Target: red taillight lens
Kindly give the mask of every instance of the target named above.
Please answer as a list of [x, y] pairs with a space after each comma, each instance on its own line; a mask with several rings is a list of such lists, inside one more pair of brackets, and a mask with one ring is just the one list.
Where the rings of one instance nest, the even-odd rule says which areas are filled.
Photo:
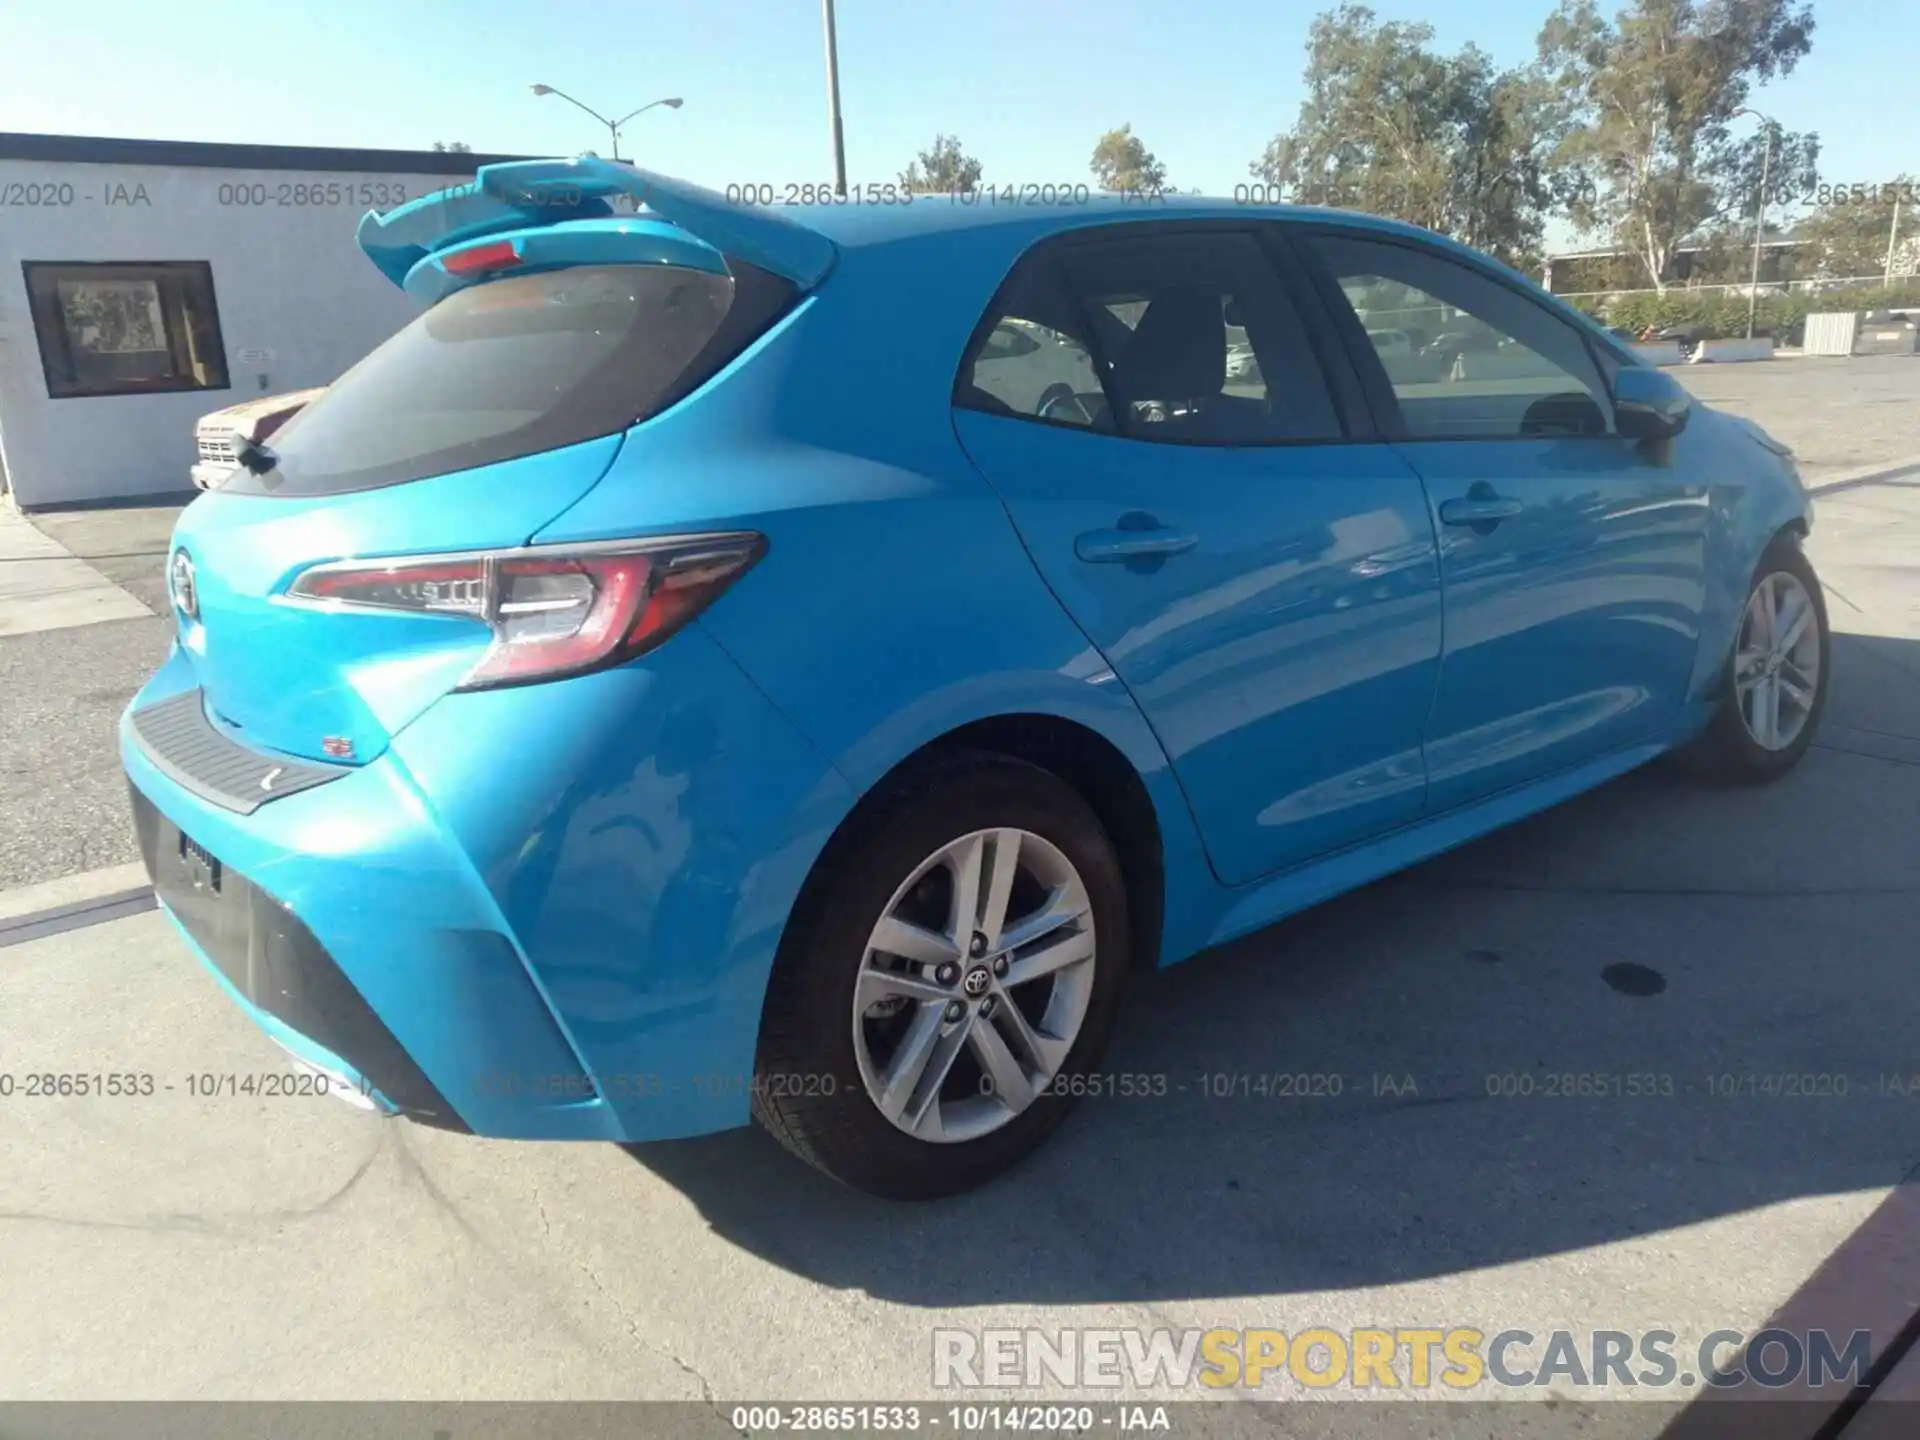
[[557, 678], [622, 662], [657, 646], [714, 600], [765, 551], [763, 536], [737, 532], [719, 535], [671, 537], [619, 546], [513, 550], [406, 560], [328, 564], [303, 572], [288, 590], [289, 600], [328, 607], [458, 615], [483, 621], [494, 631], [494, 643], [460, 688], [471, 689]]
[[501, 241], [481, 244], [452, 252], [441, 258], [440, 265], [447, 273], [460, 276], [474, 275], [519, 266], [523, 261], [512, 241]]
[[360, 608], [460, 614], [485, 619], [485, 561], [478, 556], [441, 562], [382, 562], [377, 564], [328, 566], [310, 570], [299, 576], [288, 593], [304, 599]]

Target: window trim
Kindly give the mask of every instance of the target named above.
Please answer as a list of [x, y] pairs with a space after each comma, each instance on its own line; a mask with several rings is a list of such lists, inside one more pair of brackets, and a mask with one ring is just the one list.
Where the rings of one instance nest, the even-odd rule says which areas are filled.
[[[134, 260], [94, 261], [21, 260], [21, 270], [31, 324], [49, 400], [88, 398], [130, 398], [148, 395], [190, 393], [218, 393], [232, 390], [232, 367], [227, 352], [210, 260]], [[100, 270], [145, 270], [188, 274], [204, 283], [211, 343], [218, 357], [221, 383], [209, 385], [182, 379], [166, 383], [121, 383], [102, 386], [71, 386], [58, 375], [49, 333], [58, 337], [58, 353], [66, 357], [71, 370], [73, 345], [55, 292], [47, 303], [36, 296], [35, 274], [42, 270], [57, 272]], [[174, 335], [167, 335], [170, 351]]]
[[[1366, 408], [1352, 405], [1356, 398], [1342, 385], [1339, 371], [1328, 364], [1326, 352], [1314, 336], [1316, 305], [1304, 303], [1310, 281], [1290, 249], [1271, 245], [1267, 232], [1272, 222], [1226, 218], [1200, 218], [1121, 220], [1049, 233], [1021, 251], [995, 289], [959, 356], [949, 394], [951, 409], [1090, 435], [1183, 449], [1276, 449], [1369, 443], [1384, 439]], [[1301, 323], [1308, 352], [1319, 366], [1341, 434], [1332, 437], [1213, 440], [1154, 436], [1125, 425], [1116, 409], [1098, 331], [1085, 316], [1083, 299], [1067, 283], [1061, 255], [1073, 249], [1190, 233], [1238, 234], [1252, 238], [1274, 281]], [[965, 404], [961, 398], [970, 357], [986, 332], [1003, 317], [1003, 305], [1016, 283], [1022, 282], [1028, 265], [1046, 265], [1052, 283], [1063, 286], [1088, 331], [1088, 352], [1114, 422], [1106, 429], [1018, 413], [1003, 415]]]
[[[1553, 443], [1576, 439], [1620, 440], [1617, 431], [1606, 436], [1458, 435], [1414, 435], [1407, 429], [1397, 393], [1365, 330], [1332, 269], [1307, 241], [1317, 236], [1385, 245], [1453, 265], [1500, 288], [1569, 331], [1581, 342], [1610, 407], [1615, 405], [1614, 385], [1587, 325], [1573, 321], [1495, 267], [1414, 238], [1361, 226], [1299, 221], [1290, 225], [1292, 244], [1349, 356], [1382, 438], [1401, 443], [1436, 444], [1477, 443]], [[1623, 368], [1640, 365], [1640, 359], [1608, 343], [1605, 349]]]

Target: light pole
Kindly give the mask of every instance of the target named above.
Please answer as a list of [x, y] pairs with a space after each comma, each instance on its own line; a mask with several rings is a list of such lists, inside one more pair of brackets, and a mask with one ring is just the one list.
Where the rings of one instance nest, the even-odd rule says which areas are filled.
[[835, 192], [838, 197], [846, 196], [846, 184], [843, 131], [840, 103], [834, 0], [822, 0], [828, 88], [830, 129], [833, 154]]
[[595, 111], [567, 93], [549, 85], [535, 83], [531, 88], [536, 96], [552, 95], [567, 101], [591, 116], [608, 128], [612, 144], [612, 160], [619, 161], [619, 131], [626, 123], [647, 110], [660, 106], [677, 109], [685, 103], [681, 97], [663, 98], [642, 106], [617, 120], [611, 120]]
[[1747, 324], [1747, 338], [1754, 338], [1758, 277], [1760, 268], [1767, 184], [1770, 178], [1770, 161], [1776, 122], [1761, 113], [1746, 107], [1735, 110], [1734, 115], [1748, 115], [1760, 120], [1766, 128], [1764, 132], [1763, 166], [1757, 202]]

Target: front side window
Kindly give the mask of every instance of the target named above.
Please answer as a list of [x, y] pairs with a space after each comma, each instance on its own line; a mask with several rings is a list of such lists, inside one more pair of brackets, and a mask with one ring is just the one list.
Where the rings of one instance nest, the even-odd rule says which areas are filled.
[[50, 399], [229, 388], [229, 381], [210, 268], [206, 262], [97, 263], [25, 261], [23, 267], [30, 309]]
[[1348, 236], [1310, 235], [1308, 245], [1331, 270], [1394, 391], [1410, 439], [1497, 439], [1605, 435], [1612, 429], [1611, 399], [1588, 346], [1576, 330], [1512, 289], [1430, 250]]
[[[963, 363], [955, 401], [957, 405], [1170, 443], [1251, 445], [1340, 438], [1340, 421], [1304, 330], [1259, 241], [1243, 231], [1194, 231], [1076, 238], [1027, 260], [1003, 292], [994, 318]], [[994, 336], [1009, 322], [1052, 338], [1035, 354], [1003, 362], [993, 357]], [[1002, 372], [1020, 364], [1017, 387], [1007, 383]]]

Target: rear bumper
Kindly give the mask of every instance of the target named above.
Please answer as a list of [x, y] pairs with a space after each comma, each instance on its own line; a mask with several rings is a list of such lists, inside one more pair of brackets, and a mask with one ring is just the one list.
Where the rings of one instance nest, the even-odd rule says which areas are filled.
[[[190, 661], [177, 651], [122, 719], [121, 746], [144, 857], [162, 905], [207, 969], [260, 1027], [310, 1064], [357, 1087], [379, 1107], [436, 1125], [502, 1138], [637, 1141], [707, 1133], [746, 1122], [761, 1002], [783, 920], [814, 856], [850, 802], [844, 786], [695, 626], [644, 664], [550, 685], [445, 696], [369, 763], [243, 814], [157, 765], [132, 716], [193, 689]], [[209, 886], [208, 861], [218, 862], [219, 890]]]
[[129, 788], [141, 854], [159, 902], [204, 963], [249, 1015], [280, 1044], [381, 1108], [438, 1127], [465, 1131], [469, 1128], [352, 985], [305, 923], [235, 869], [214, 869], [191, 850], [182, 831], [136, 787]]

